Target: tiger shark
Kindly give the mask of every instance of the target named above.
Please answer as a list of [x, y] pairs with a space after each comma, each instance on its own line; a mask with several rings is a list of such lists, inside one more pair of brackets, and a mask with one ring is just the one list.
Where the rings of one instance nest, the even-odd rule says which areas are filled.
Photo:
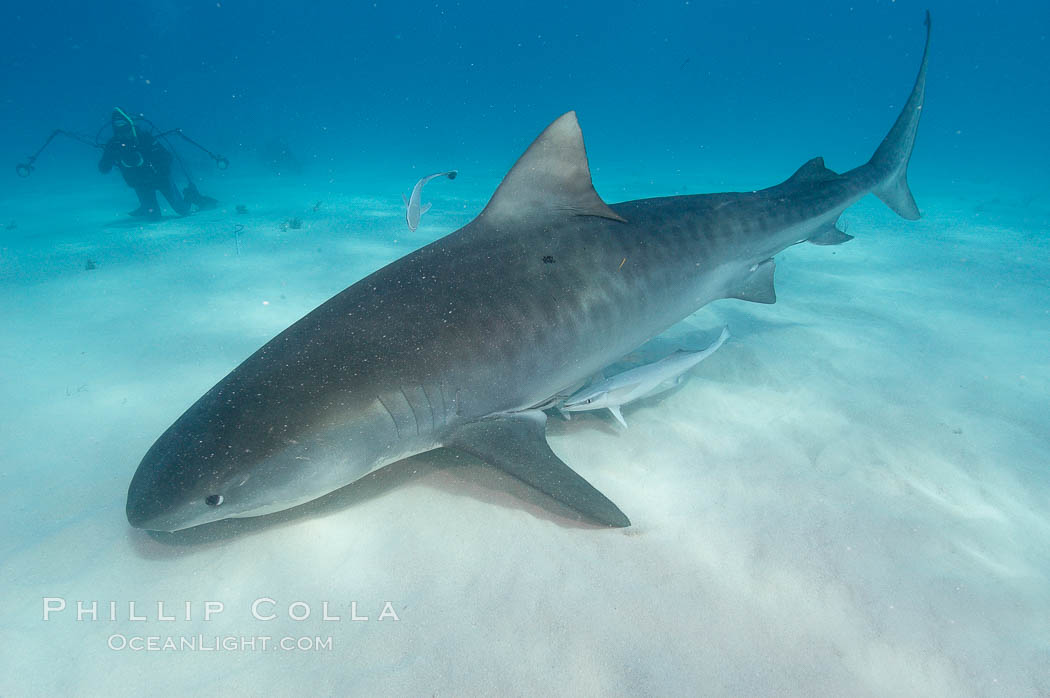
[[665, 197], [606, 204], [593, 188], [582, 135], [574, 111], [563, 115], [545, 129], [510, 170], [482, 212], [464, 227], [395, 261], [343, 290], [266, 343], [188, 408], [147, 451], [130, 483], [125, 514], [133, 527], [171, 532], [231, 517], [250, 517], [289, 508], [338, 489], [388, 464], [439, 447], [471, 454], [555, 498], [583, 521], [611, 527], [630, 526], [629, 517], [554, 453], [545, 439], [546, 412], [595, 373], [710, 302], [732, 298], [761, 303], [774, 303], [774, 256], [796, 243], [839, 244], [851, 238], [835, 226], [843, 210], [872, 192], [904, 219], [917, 219], [920, 213], [907, 184], [907, 170], [923, 105], [929, 47], [929, 15], [919, 75], [901, 113], [869, 162], [839, 174], [814, 157], [783, 183], [758, 191]]

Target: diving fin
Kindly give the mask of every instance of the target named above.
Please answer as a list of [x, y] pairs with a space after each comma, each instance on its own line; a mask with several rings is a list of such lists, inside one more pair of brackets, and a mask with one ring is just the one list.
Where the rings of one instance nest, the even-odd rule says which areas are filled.
[[198, 195], [197, 202], [198, 209], [202, 211], [215, 209], [218, 205], [218, 199], [203, 195]]
[[202, 195], [194, 184], [190, 183], [183, 189], [183, 197], [189, 204], [197, 206], [198, 210], [210, 210], [217, 207], [218, 201], [214, 198]]
[[532, 486], [575, 511], [583, 518], [611, 527], [626, 527], [631, 525], [629, 520], [613, 503], [557, 457], [550, 448], [545, 437], [546, 414], [539, 410], [504, 414], [465, 424], [454, 431], [444, 446], [471, 454]]

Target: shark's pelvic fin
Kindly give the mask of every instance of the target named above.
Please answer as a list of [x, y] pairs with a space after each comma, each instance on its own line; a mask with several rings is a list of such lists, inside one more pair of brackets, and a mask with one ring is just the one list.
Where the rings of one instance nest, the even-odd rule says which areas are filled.
[[878, 182], [873, 192], [896, 213], [907, 220], [917, 220], [921, 215], [908, 186], [907, 171], [923, 106], [930, 42], [930, 13], [926, 12], [926, 41], [921, 65], [912, 91], [896, 122], [867, 165], [873, 169]]
[[528, 411], [501, 415], [465, 424], [454, 431], [444, 445], [471, 454], [536, 488], [577, 512], [586, 519], [612, 527], [630, 527], [630, 520], [609, 500], [556, 456], [550, 448], [545, 437], [546, 414], [539, 410]]
[[775, 262], [771, 257], [757, 265], [743, 281], [740, 286], [726, 297], [759, 303], [772, 304], [776, 302], [776, 295], [774, 287], [774, 280]]
[[596, 216], [626, 222], [604, 203], [593, 188], [582, 134], [574, 112], [568, 112], [548, 126], [519, 159], [506, 176], [482, 213], [480, 217], [493, 224], [526, 219], [542, 212], [548, 215], [575, 215]]

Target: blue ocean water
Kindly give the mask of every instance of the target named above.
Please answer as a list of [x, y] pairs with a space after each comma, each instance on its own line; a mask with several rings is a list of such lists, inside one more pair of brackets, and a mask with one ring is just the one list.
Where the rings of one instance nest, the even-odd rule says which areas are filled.
[[[0, 695], [176, 693], [217, 689], [232, 695], [405, 694], [1045, 695], [1050, 594], [1050, 485], [1046, 477], [1050, 335], [1050, 147], [1046, 3], [855, 2], [310, 3], [149, 1], [140, 3], [25, 3], [6, 7], [0, 29], [0, 181], [0, 287], [8, 319], [0, 330], [0, 506], [3, 510]], [[794, 247], [778, 258], [777, 305], [715, 303], [639, 353], [654, 357], [730, 326], [734, 337], [680, 389], [626, 412], [630, 430], [592, 414], [550, 426], [554, 450], [630, 511], [636, 526], [615, 535], [567, 523], [510, 479], [436, 456], [418, 458], [303, 514], [214, 536], [167, 539], [129, 528], [123, 511], [128, 482], [146, 449], [183, 410], [255, 349], [328, 297], [383, 265], [471, 221], [532, 138], [566, 110], [579, 114], [596, 190], [607, 201], [769, 187], [818, 154], [837, 172], [865, 163], [898, 115], [921, 59], [926, 8], [934, 20], [927, 100], [908, 177], [924, 218], [908, 224], [870, 197], [843, 216], [856, 240], [836, 248]], [[193, 145], [171, 139], [201, 191], [219, 200], [218, 208], [151, 224], [126, 217], [137, 199], [117, 174], [99, 175], [97, 149], [61, 136], [39, 155], [29, 178], [15, 172], [57, 127], [95, 139], [115, 105], [147, 116], [163, 130], [177, 127], [231, 164], [224, 171]], [[408, 231], [401, 198], [423, 174], [452, 168], [460, 177], [428, 184], [422, 227]], [[323, 639], [298, 650], [205, 648], [215, 637]], [[150, 650], [119, 643], [154, 637], [198, 638], [195, 650]], [[78, 619], [76, 604], [99, 606]]]
[[[853, 162], [866, 157], [903, 98], [921, 46], [923, 4], [903, 2], [812, 2], [801, 6], [775, 3], [511, 3], [498, 8], [480, 1], [421, 5], [313, 3], [307, 8], [281, 3], [44, 3], [13, 6], [2, 30], [5, 125], [0, 147], [13, 160], [28, 152], [55, 126], [93, 133], [116, 103], [150, 116], [165, 127], [181, 126], [221, 151], [239, 156], [274, 138], [284, 138], [306, 164], [325, 174], [360, 169], [392, 177], [421, 162], [469, 158], [501, 170], [527, 135], [570, 108], [580, 113], [598, 168], [634, 168], [642, 178], [669, 172], [707, 173], [769, 163], [771, 153], [783, 158], [782, 170], [817, 150]], [[1025, 181], [1038, 178], [1049, 153], [1041, 132], [1048, 116], [1042, 69], [1046, 56], [1046, 5], [1020, 2], [931, 5], [937, 26], [931, 102], [923, 133], [925, 167], [943, 172], [981, 171]], [[51, 171], [85, 166], [86, 152], [67, 145], [48, 154]], [[251, 158], [240, 157], [234, 171], [251, 168]]]

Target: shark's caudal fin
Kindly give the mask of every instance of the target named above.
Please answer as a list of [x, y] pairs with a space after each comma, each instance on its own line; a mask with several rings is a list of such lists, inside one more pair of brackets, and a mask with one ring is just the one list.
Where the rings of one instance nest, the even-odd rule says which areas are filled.
[[574, 112], [568, 112], [549, 125], [520, 158], [506, 176], [479, 218], [497, 225], [506, 222], [520, 221], [538, 213], [552, 214], [596, 216], [624, 222], [622, 218], [604, 203], [593, 188], [582, 134]]
[[917, 220], [921, 215], [907, 183], [907, 168], [912, 151], [924, 101], [930, 41], [930, 13], [926, 12], [926, 41], [922, 61], [914, 87], [896, 122], [867, 165], [874, 171], [877, 183], [873, 191], [880, 199], [899, 215], [908, 220]]

